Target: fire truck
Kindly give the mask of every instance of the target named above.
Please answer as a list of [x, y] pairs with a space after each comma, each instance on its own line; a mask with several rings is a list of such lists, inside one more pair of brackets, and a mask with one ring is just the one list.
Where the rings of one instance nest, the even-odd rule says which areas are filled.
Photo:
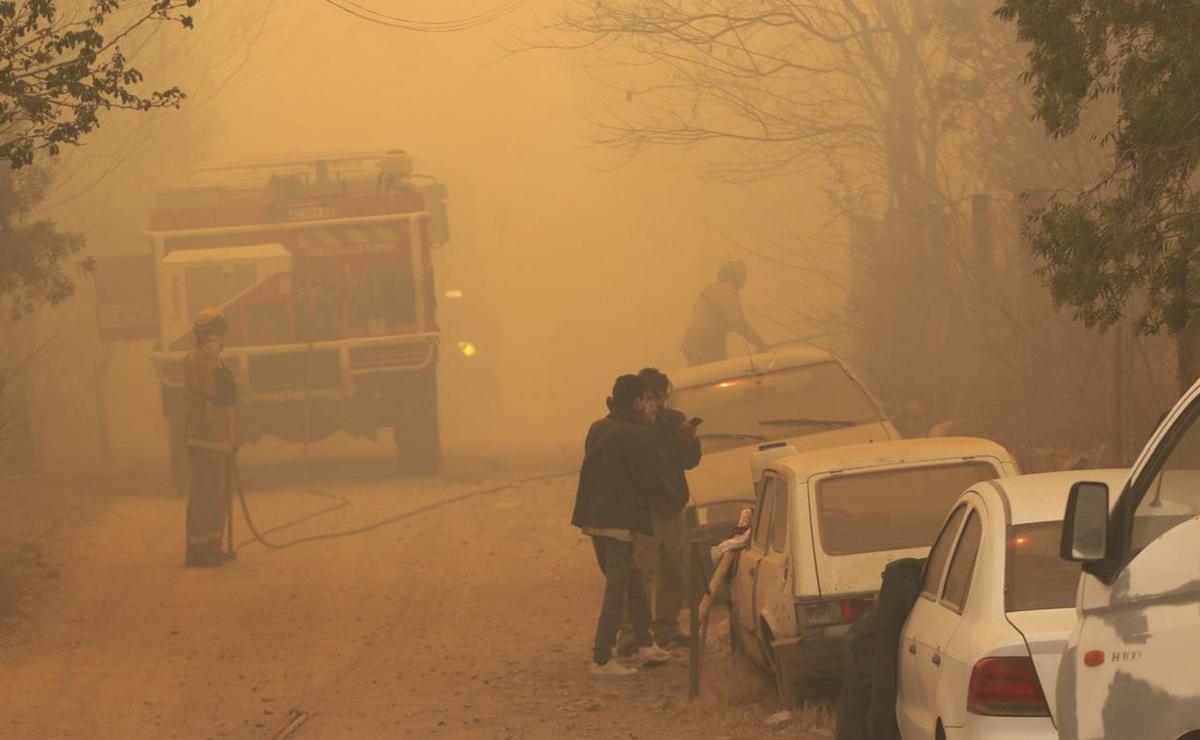
[[240, 442], [251, 442], [267, 434], [293, 441], [318, 441], [338, 431], [374, 438], [380, 428], [392, 428], [398, 461], [410, 473], [433, 473], [440, 465], [437, 375], [439, 336], [431, 250], [449, 242], [445, 187], [434, 178], [415, 174], [411, 158], [403, 151], [325, 154], [208, 165], [195, 170], [183, 187], [159, 192], [148, 230], [157, 293], [158, 343], [152, 358], [161, 385], [162, 411], [168, 423], [172, 474], [179, 481], [185, 476], [183, 357], [195, 345], [190, 326], [200, 309], [218, 306], [229, 322], [223, 358], [238, 379], [237, 434]]

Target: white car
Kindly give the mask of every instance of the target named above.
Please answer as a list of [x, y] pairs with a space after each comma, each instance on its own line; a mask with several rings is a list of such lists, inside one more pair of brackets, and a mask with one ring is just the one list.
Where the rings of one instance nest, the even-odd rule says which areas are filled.
[[782, 442], [763, 445], [752, 466], [758, 494], [748, 547], [739, 554], [731, 584], [731, 634], [737, 647], [774, 673], [781, 700], [794, 704], [801, 682], [817, 674], [835, 674], [841, 669], [846, 637], [853, 620], [870, 605], [880, 587], [880, 573], [891, 559], [926, 556], [949, 507], [965, 488], [979, 481], [1018, 474], [1016, 463], [1006, 449], [988, 440], [970, 438], [937, 438], [887, 441], [798, 452]]
[[1071, 634], [1058, 678], [1057, 709], [1059, 736], [1063, 740], [1197, 740], [1200, 736], [1200, 386], [1198, 382], [1188, 391], [1156, 431], [1131, 471], [1128, 480], [1104, 480], [1083, 474], [1075, 475], [1063, 526], [1062, 556], [1083, 564]]
[[[1063, 511], [1070, 484], [1082, 476], [1076, 471], [1023, 476], [975, 484], [963, 493], [951, 511], [931, 551], [922, 578], [921, 592], [901, 632], [898, 660], [897, 719], [903, 740], [944, 740], [974, 738], [1057, 738], [1052, 711], [1059, 662], [1075, 620], [1074, 605], [1080, 567], [1059, 558]], [[1121, 485], [1128, 471], [1087, 471], [1086, 479]]]
[[799, 451], [896, 439], [901, 437], [872, 396], [835, 356], [815, 347], [791, 346], [670, 372], [671, 387], [670, 405], [688, 416], [704, 419], [697, 432], [705, 453], [699, 466], [687, 474], [692, 494], [694, 524], [733, 527], [742, 507], [754, 501], [753, 482], [745, 475], [759, 444], [780, 439]]

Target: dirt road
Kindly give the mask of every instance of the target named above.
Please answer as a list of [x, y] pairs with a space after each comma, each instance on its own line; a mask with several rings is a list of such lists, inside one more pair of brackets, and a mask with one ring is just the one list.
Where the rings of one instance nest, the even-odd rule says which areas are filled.
[[[628, 680], [596, 681], [586, 671], [601, 583], [587, 542], [568, 526], [574, 478], [537, 476], [570, 468], [571, 460], [520, 468], [462, 462], [438, 478], [408, 479], [371, 474], [321, 482], [319, 493], [281, 484], [265, 469], [248, 476], [250, 506], [261, 528], [333, 507], [337, 508], [271, 536], [280, 540], [359, 527], [475, 492], [492, 491], [423, 511], [360, 535], [273, 550], [245, 543], [235, 564], [214, 571], [181, 568], [184, 501], [133, 481], [107, 484], [90, 508], [68, 507], [75, 515], [43, 544], [45, 555], [12, 569], [8, 581], [29, 582], [0, 632], [4, 679], [0, 689], [0, 738], [271, 738], [297, 710], [306, 720], [289, 738], [490, 737], [754, 737], [779, 732], [802, 737], [829, 737], [827, 711], [813, 710], [784, 730], [769, 730], [762, 721], [778, 708], [755, 675], [734, 668], [715, 624], [703, 698], [690, 705], [686, 697], [686, 658]], [[239, 517], [239, 540], [247, 532]]]

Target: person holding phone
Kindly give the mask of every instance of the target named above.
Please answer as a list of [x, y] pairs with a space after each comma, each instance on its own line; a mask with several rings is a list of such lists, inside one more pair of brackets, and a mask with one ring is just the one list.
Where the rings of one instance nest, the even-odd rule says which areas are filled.
[[[657, 505], [651, 511], [654, 536], [638, 538], [635, 559], [642, 573], [648, 578], [653, 614], [651, 629], [653, 643], [663, 648], [688, 646], [691, 637], [680, 630], [679, 614], [686, 604], [687, 588], [688, 529], [685, 510], [690, 497], [686, 472], [696, 467], [701, 459], [701, 446], [695, 430], [702, 420], [698, 418], [689, 419], [681, 412], [666, 405], [671, 388], [669, 378], [657, 368], [643, 368], [638, 375], [645, 384], [653, 403], [653, 418], [651, 432], [658, 450], [663, 476], [679, 495], [674, 501]], [[621, 654], [633, 654], [645, 641], [645, 636], [637, 634], [627, 617], [619, 649]]]
[[[651, 431], [655, 413], [654, 399], [642, 379], [634, 374], [618, 377], [608, 402], [610, 414], [592, 424], [588, 432], [571, 523], [592, 539], [597, 562], [605, 578], [605, 589], [593, 649], [592, 675], [602, 677], [623, 677], [637, 672], [610, 659], [627, 614], [631, 614], [635, 632], [649, 636], [653, 616], [635, 553], [638, 540], [653, 536], [652, 511], [663, 506], [682, 506], [679, 489], [666, 480]], [[669, 659], [670, 653], [651, 644], [644, 644], [630, 653], [646, 665]]]

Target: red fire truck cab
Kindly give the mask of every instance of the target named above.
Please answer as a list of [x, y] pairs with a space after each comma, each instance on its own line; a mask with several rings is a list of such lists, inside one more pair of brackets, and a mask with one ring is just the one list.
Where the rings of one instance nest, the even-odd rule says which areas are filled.
[[161, 383], [163, 413], [169, 423], [172, 472], [181, 481], [187, 466], [183, 432], [183, 357], [194, 345], [191, 325], [200, 309], [219, 306], [230, 324], [223, 356], [240, 383], [236, 418], [239, 441], [250, 442], [267, 433], [292, 441], [320, 440], [337, 431], [374, 438], [379, 427], [391, 427], [399, 460], [409, 472], [432, 472], [440, 463], [437, 391], [438, 327], [431, 249], [448, 242], [444, 186], [433, 178], [415, 174], [407, 153], [395, 151], [322, 155], [212, 165], [199, 168], [182, 188], [160, 192], [148, 229], [156, 278], [159, 339], [153, 358]]

